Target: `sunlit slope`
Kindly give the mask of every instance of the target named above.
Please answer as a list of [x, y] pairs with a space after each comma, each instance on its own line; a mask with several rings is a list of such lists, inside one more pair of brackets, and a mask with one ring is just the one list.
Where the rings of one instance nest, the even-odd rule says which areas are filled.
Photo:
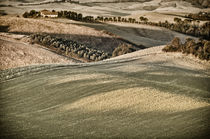
[[[209, 91], [210, 73], [208, 69], [209, 63], [202, 62], [191, 57], [187, 57], [180, 54], [173, 53], [169, 55], [160, 51], [160, 47], [156, 47], [126, 55], [118, 58], [97, 63], [88, 64], [37, 66], [30, 71], [29, 68], [13, 70], [15, 78], [1, 81], [0, 102], [1, 137], [49, 138], [74, 137], [78, 138], [87, 137], [91, 138], [96, 137], [110, 138], [123, 137], [131, 138], [136, 137], [148, 138], [161, 137], [177, 138], [206, 137], [209, 135], [209, 111], [210, 107], [209, 98]], [[2, 71], [1, 76], [7, 78], [11, 77]]]

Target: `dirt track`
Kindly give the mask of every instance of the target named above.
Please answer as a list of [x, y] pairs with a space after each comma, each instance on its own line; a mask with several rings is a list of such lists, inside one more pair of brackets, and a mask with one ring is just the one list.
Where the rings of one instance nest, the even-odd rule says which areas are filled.
[[[209, 95], [210, 89], [208, 84], [210, 81], [209, 63], [198, 60], [193, 57], [175, 53], [168, 54], [161, 52], [161, 47], [156, 47], [118, 57], [114, 59], [96, 63], [68, 65], [54, 65], [38, 66], [14, 69], [12, 73], [11, 70], [4, 71], [4, 80], [1, 81], [0, 114], [1, 125], [0, 129], [2, 133], [0, 137], [48, 138], [73, 137], [78, 138], [87, 137], [91, 138], [102, 137], [113, 138], [120, 137], [133, 138], [131, 137], [158, 138], [162, 138], [166, 137], [171, 138], [206, 138], [209, 134], [209, 110], [210, 106]], [[14, 74], [13, 78], [7, 79], [8, 76]]]

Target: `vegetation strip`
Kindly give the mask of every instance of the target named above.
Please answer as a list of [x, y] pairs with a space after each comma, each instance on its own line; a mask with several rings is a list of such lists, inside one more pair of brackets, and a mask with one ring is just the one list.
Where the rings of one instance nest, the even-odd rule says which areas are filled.
[[210, 60], [210, 41], [202, 40], [200, 38], [200, 40], [196, 42], [195, 40], [188, 38], [184, 44], [181, 43], [179, 38], [177, 37], [175, 38], [174, 38], [170, 44], [163, 48], [163, 51], [168, 52], [181, 52], [187, 54], [191, 54], [199, 58], [199, 59], [206, 60]]
[[49, 35], [45, 34], [34, 34], [30, 36], [31, 40], [31, 43], [35, 43], [40, 44], [49, 48], [52, 49], [56, 50], [56, 52], [64, 55], [68, 57], [74, 57], [81, 58], [87, 61], [97, 61], [106, 59], [110, 57], [111, 56], [107, 53], [105, 53], [102, 51], [93, 49], [83, 45], [71, 40], [68, 40], [60, 38], [53, 37]]

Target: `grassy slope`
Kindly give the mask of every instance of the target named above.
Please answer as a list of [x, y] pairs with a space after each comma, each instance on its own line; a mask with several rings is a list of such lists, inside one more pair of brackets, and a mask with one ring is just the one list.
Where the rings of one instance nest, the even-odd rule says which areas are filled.
[[24, 137], [28, 138], [73, 137], [143, 137], [147, 138], [162, 137], [179, 138], [204, 137], [208, 136], [209, 126], [209, 110], [210, 106], [209, 99], [209, 89], [210, 75], [208, 62], [202, 62], [189, 56], [186, 57], [181, 54], [173, 53], [169, 55], [160, 51], [162, 47], [157, 47], [125, 55], [115, 59], [97, 63], [77, 65], [43, 67], [41, 71], [39, 70], [28, 73], [22, 75], [17, 73], [19, 77], [1, 82], [0, 99], [0, 116], [1, 124], [0, 128], [2, 137]]

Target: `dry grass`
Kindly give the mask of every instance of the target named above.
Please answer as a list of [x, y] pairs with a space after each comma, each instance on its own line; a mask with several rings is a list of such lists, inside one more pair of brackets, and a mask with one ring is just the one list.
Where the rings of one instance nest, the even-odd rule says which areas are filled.
[[122, 89], [114, 91], [109, 92], [105, 94], [99, 94], [84, 98], [79, 100], [74, 103], [68, 104], [62, 107], [62, 110], [67, 111], [71, 111], [74, 109], [78, 109], [81, 111], [89, 112], [106, 111], [110, 111], [120, 109], [126, 109], [126, 110], [131, 112], [132, 113], [144, 113], [156, 111], [163, 112], [178, 112], [195, 109], [207, 106], [210, 106], [210, 104], [205, 102], [200, 101], [189, 97], [172, 94], [165, 92], [164, 93], [152, 88], [134, 88], [130, 89]]
[[1, 33], [0, 36], [0, 70], [12, 68], [25, 66], [32, 65], [46, 64], [61, 63], [66, 64], [75, 63], [76, 61], [72, 59], [64, 57], [44, 49], [37, 45], [32, 45], [26, 42], [25, 44], [23, 41], [24, 40], [15, 40], [14, 37], [17, 39], [20, 39], [25, 37], [21, 35], [10, 35]]

